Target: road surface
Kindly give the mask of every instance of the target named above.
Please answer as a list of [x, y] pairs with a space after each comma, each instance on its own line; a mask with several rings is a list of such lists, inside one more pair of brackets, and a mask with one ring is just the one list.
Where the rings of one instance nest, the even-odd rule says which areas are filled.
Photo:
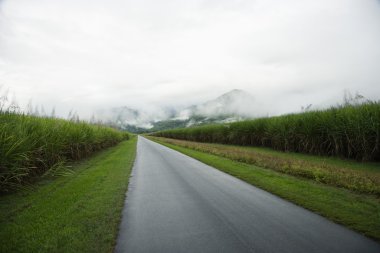
[[162, 253], [233, 252], [335, 252], [380, 252], [380, 244], [330, 221], [320, 216], [204, 164], [187, 156], [139, 136], [137, 151], [137, 156], [131, 177], [115, 252], [147, 252]]

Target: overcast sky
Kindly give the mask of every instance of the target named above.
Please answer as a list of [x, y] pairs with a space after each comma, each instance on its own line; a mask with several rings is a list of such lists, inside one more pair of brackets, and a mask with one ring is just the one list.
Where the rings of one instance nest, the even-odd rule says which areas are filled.
[[380, 99], [380, 2], [376, 0], [249, 0], [245, 1], [219, 0], [197, 1], [137, 0], [133, 1], [123, 0], [0, 0], [0, 84], [15, 94], [19, 103], [24, 107], [31, 98], [34, 104], [43, 104], [47, 110], [55, 106], [59, 114], [64, 115], [73, 108], [83, 115], [89, 115], [94, 110], [126, 105], [137, 108], [156, 108], [160, 106], [183, 106], [213, 98], [232, 89], [242, 89], [248, 91], [265, 106], [256, 110], [280, 113], [295, 111], [305, 104], [325, 105], [335, 103], [342, 99], [344, 89], [357, 92], [371, 99]]

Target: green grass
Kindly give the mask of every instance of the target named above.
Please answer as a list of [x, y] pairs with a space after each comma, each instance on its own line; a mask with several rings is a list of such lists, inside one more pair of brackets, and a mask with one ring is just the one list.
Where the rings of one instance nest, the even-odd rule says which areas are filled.
[[39, 117], [6, 111], [1, 111], [1, 103], [0, 106], [0, 192], [9, 192], [31, 183], [37, 178], [69, 161], [75, 161], [89, 156], [95, 152], [115, 145], [123, 140], [128, 139], [128, 134], [111, 128], [99, 125], [92, 125], [85, 122], [77, 121], [70, 121], [61, 119], [44, 117]]
[[258, 146], [269, 147], [277, 150], [311, 154], [334, 156], [367, 161], [380, 161], [380, 102], [368, 102], [358, 105], [349, 105], [333, 107], [326, 110], [316, 111], [250, 120], [227, 124], [210, 125], [168, 130], [154, 133], [155, 136], [179, 139], [202, 142], [252, 146]]
[[34, 191], [22, 191], [0, 197], [0, 252], [108, 252], [112, 252], [115, 242], [129, 177], [134, 160], [137, 137], [123, 142], [116, 146], [103, 151], [73, 167], [74, 174], [67, 176], [41, 181], [35, 185]]
[[346, 226], [374, 239], [380, 241], [380, 200], [373, 196], [355, 193], [348, 190], [329, 186], [307, 179], [299, 178], [249, 164], [235, 161], [230, 159], [196, 150], [175, 145], [164, 142], [162, 139], [152, 138], [151, 139], [162, 144], [192, 157], [218, 169], [272, 193], [306, 208], [322, 215], [336, 222]]

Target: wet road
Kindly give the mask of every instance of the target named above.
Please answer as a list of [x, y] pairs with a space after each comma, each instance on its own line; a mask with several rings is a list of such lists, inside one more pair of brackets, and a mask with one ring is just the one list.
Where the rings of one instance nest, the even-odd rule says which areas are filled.
[[187, 156], [139, 136], [136, 161], [133, 170], [116, 247], [115, 252], [163, 252], [167, 253], [194, 252], [315, 252], [380, 252], [379, 244], [357, 233], [347, 229], [311, 212], [273, 195], [250, 185]]

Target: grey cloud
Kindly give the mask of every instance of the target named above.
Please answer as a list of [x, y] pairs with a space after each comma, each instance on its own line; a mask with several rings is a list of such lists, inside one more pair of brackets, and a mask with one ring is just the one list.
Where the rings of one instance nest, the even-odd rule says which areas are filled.
[[139, 1], [33, 0], [2, 0], [0, 4], [0, 83], [10, 88], [24, 107], [31, 98], [35, 103], [57, 108], [57, 113], [65, 115], [73, 108], [87, 118], [93, 111], [127, 105], [134, 108], [144, 108], [150, 115], [159, 114], [161, 107], [169, 106], [184, 107], [209, 100], [235, 88], [249, 91], [261, 105], [259, 114], [277, 114], [299, 110], [300, 106], [310, 103], [327, 106], [338, 102], [343, 95], [343, 90], [359, 91], [368, 98], [380, 99], [379, 70], [380, 61], [380, 5], [374, 0], [300, 1], [296, 0], [284, 1], [269, 0], [247, 1], [174, 1]]

